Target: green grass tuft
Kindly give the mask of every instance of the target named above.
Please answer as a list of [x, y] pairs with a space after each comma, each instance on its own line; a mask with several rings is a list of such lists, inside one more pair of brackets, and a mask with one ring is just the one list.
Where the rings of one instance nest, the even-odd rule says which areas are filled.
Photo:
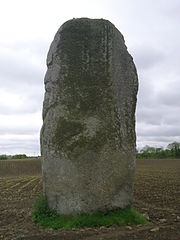
[[149, 223], [145, 217], [139, 213], [134, 209], [129, 207], [125, 209], [112, 210], [106, 213], [100, 212], [95, 213], [91, 215], [84, 213], [77, 214], [71, 215], [58, 215], [56, 212], [49, 209], [47, 201], [42, 195], [41, 197], [37, 199], [33, 207], [32, 216], [34, 222], [40, 227], [56, 229], [61, 229], [59, 228], [68, 229], [77, 228], [94, 227], [98, 227], [102, 226], [109, 227], [113, 225], [121, 226], [125, 225], [148, 224]]

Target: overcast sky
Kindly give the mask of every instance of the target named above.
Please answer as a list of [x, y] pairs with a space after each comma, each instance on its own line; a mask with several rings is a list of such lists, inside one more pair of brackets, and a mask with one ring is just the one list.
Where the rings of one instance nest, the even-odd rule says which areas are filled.
[[46, 57], [49, 47], [58, 28], [66, 21], [72, 18], [82, 17], [97, 18], [104, 18], [110, 20], [121, 32], [125, 38], [126, 44], [130, 53], [133, 57], [136, 65], [139, 77], [139, 86], [138, 101], [136, 115], [137, 146], [140, 148], [147, 144], [153, 146], [161, 146], [166, 147], [168, 143], [175, 141], [180, 141], [180, 0], [174, 0], [65, 0], [5, 0], [7, 1], [0, 0], [0, 112], [0, 154], [7, 153], [5, 154], [25, 153], [29, 155], [35, 155], [40, 154], [39, 139], [39, 134], [42, 123], [42, 119], [41, 115], [44, 90], [44, 83], [43, 81], [46, 70]]

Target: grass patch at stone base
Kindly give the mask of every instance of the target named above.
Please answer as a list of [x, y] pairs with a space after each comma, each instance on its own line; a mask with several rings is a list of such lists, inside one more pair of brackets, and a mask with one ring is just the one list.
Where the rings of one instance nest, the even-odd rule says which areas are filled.
[[46, 198], [42, 196], [37, 199], [33, 207], [32, 216], [33, 220], [39, 227], [55, 229], [70, 229], [74, 228], [97, 227], [101, 227], [99, 226], [109, 227], [114, 225], [119, 226], [126, 225], [147, 224], [149, 223], [145, 217], [139, 213], [134, 209], [129, 207], [125, 209], [112, 210], [106, 213], [100, 212], [95, 213], [91, 215], [84, 213], [77, 214], [71, 215], [59, 215], [54, 211], [50, 210], [48, 206]]

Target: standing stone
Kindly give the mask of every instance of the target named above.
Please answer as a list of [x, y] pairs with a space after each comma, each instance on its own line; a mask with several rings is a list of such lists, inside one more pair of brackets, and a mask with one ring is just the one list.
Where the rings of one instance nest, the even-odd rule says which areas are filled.
[[83, 212], [91, 213], [97, 211], [106, 211], [118, 208], [123, 208], [130, 205], [132, 199], [133, 185], [133, 180], [135, 165], [135, 148], [136, 144], [135, 125], [135, 118], [136, 98], [138, 86], [138, 82], [136, 70], [133, 60], [126, 48], [122, 34], [117, 30], [113, 24], [106, 20], [100, 19], [93, 19], [81, 18], [71, 20], [63, 24], [56, 34], [49, 51], [47, 58], [47, 65], [48, 69], [45, 78], [45, 95], [43, 107], [43, 125], [41, 131], [41, 144], [44, 193], [48, 201], [49, 207], [62, 214], [67, 214]]

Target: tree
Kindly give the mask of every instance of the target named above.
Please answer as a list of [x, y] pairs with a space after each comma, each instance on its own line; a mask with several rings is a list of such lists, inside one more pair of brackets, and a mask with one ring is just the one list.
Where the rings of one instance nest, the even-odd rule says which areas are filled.
[[175, 142], [168, 144], [167, 148], [171, 151], [173, 157], [178, 158], [180, 158], [180, 143], [175, 141]]
[[176, 149], [180, 149], [180, 143], [175, 141], [176, 142], [173, 142], [169, 144], [168, 144], [167, 148], [170, 150], [173, 150], [171, 149], [175, 150]]
[[7, 160], [8, 159], [7, 155], [3, 154], [4, 155], [0, 155], [0, 160]]
[[12, 158], [13, 159], [23, 159], [27, 158], [26, 154], [15, 154], [17, 155], [13, 155]]

